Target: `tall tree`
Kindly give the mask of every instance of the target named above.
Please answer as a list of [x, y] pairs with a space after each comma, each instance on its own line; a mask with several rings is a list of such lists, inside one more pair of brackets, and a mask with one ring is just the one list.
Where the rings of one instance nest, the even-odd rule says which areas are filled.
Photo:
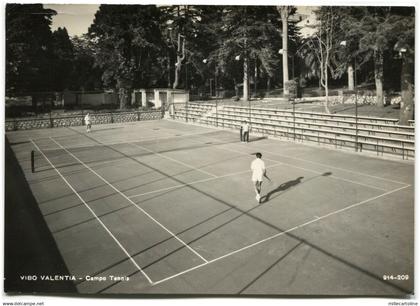
[[[21, 93], [32, 93], [38, 91], [50, 90], [51, 77], [50, 62], [52, 56], [51, 43], [52, 41], [50, 28], [52, 16], [57, 13], [52, 10], [43, 8], [42, 4], [7, 4], [6, 9], [6, 95], [17, 95]], [[36, 95], [33, 95], [32, 102], [36, 108], [37, 100]]]
[[53, 72], [52, 89], [56, 91], [61, 91], [65, 89], [71, 83], [70, 76], [71, 76], [74, 62], [74, 55], [72, 42], [71, 42], [66, 28], [59, 28], [52, 33], [53, 67]]
[[103, 88], [101, 78], [103, 71], [95, 63], [95, 44], [86, 34], [82, 36], [75, 36], [71, 38], [73, 49], [73, 67], [68, 86], [69, 89], [78, 90], [97, 90]]
[[[243, 94], [243, 98], [246, 102], [249, 98], [249, 68], [252, 63], [255, 65], [255, 60], [259, 61], [261, 65], [266, 71], [271, 72], [278, 63], [278, 59], [277, 50], [273, 49], [273, 40], [279, 40], [277, 14], [275, 7], [262, 6], [258, 7], [246, 6], [227, 6], [224, 9], [218, 46], [216, 52], [223, 69], [227, 68], [232, 65], [238, 66], [232, 59], [236, 59], [242, 64]], [[237, 71], [231, 67], [232, 72]]]
[[401, 78], [401, 99], [399, 124], [404, 125], [408, 125], [410, 120], [414, 119], [414, 58], [415, 52], [414, 48], [415, 46], [414, 42], [415, 32], [415, 12], [413, 7], [395, 7], [391, 9], [392, 15], [389, 20], [389, 21], [393, 29], [390, 34], [393, 44], [396, 39], [394, 46], [394, 50], [399, 53], [402, 61]]
[[288, 48], [288, 25], [289, 15], [291, 10], [291, 6], [280, 6], [277, 8], [281, 17], [282, 25], [282, 48], [283, 70], [283, 93], [285, 96], [289, 94], [289, 90], [287, 86], [286, 85], [289, 80], [288, 57], [289, 53]]
[[89, 30], [88, 35], [96, 42], [95, 59], [96, 64], [104, 71], [102, 77], [105, 86], [110, 87], [116, 87], [119, 93], [120, 98], [120, 107], [123, 108], [128, 102], [132, 88], [141, 86], [145, 87], [156, 82], [156, 75], [152, 75], [158, 56], [162, 49], [163, 43], [160, 28], [160, 11], [155, 5], [101, 5]]
[[333, 70], [332, 60], [334, 51], [338, 46], [336, 38], [338, 15], [334, 8], [330, 6], [324, 6], [316, 11], [317, 18], [317, 22], [316, 26], [317, 30], [313, 38], [309, 38], [309, 43], [314, 52], [313, 53], [317, 58], [319, 65], [320, 84], [321, 84], [325, 91], [325, 96], [324, 107], [326, 112], [329, 113], [329, 76]]

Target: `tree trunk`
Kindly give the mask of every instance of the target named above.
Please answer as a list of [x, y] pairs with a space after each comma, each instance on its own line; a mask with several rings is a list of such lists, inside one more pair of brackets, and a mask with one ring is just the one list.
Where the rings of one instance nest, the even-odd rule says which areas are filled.
[[271, 79], [269, 76], [267, 79], [267, 95], [268, 93], [271, 89]]
[[236, 99], [239, 99], [239, 90], [238, 85], [235, 78], [234, 79], [234, 86]]
[[403, 56], [402, 64], [401, 81], [401, 103], [399, 125], [409, 125], [408, 121], [413, 119], [414, 111], [414, 93], [413, 86], [414, 88], [413, 81], [413, 64], [411, 59], [404, 55]]
[[244, 59], [243, 70], [244, 68], [243, 75], [243, 99], [244, 101], [248, 101], [249, 97], [249, 86], [248, 67], [248, 59], [245, 55]]
[[286, 84], [289, 80], [288, 61], [288, 9], [290, 9], [286, 6], [282, 6], [280, 10], [281, 10], [282, 28], [282, 46], [283, 52], [282, 56], [283, 62], [283, 93], [286, 97], [289, 93], [288, 87], [287, 89]]
[[178, 43], [177, 52], [177, 59], [175, 73], [175, 79], [173, 85], [173, 89], [176, 89], [179, 85], [181, 70], [182, 62], [185, 58], [185, 38], [183, 41], [181, 46], [181, 36], [182, 35], [178, 34], [178, 38], [177, 43]]
[[354, 72], [353, 65], [349, 63], [347, 71], [348, 75], [348, 89], [350, 90], [354, 90], [355, 86], [354, 77]]
[[168, 61], [167, 66], [168, 72], [167, 70], [168, 76], [167, 80], [168, 82], [168, 88], [171, 88], [171, 75], [170, 56], [170, 55], [168, 50]]
[[376, 100], [377, 106], [381, 108], [384, 107], [384, 102], [383, 104], [384, 99], [383, 86], [383, 56], [382, 52], [378, 51], [375, 50], [374, 54], [375, 62], [375, 76], [376, 96]]
[[324, 104], [325, 112], [329, 114], [330, 113], [329, 106], [329, 96], [328, 79], [328, 67], [326, 64], [324, 69], [325, 81], [325, 87], [324, 85], [325, 91], [325, 102]]
[[257, 62], [257, 58], [255, 61], [254, 76], [254, 94], [256, 98], [257, 96], [257, 85], [258, 73]]

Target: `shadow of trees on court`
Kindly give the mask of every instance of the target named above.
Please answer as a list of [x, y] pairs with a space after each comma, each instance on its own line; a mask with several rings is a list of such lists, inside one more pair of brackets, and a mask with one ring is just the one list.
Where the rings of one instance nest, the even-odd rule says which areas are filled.
[[[263, 224], [279, 233], [284, 233], [285, 236], [295, 239], [301, 243], [310, 247], [326, 256], [339, 262], [344, 265], [361, 273], [385, 285], [393, 288], [405, 293], [412, 293], [403, 287], [383, 280], [382, 277], [368, 270], [330, 252], [330, 251], [302, 238], [297, 235], [290, 232], [265, 220], [258, 216], [250, 213], [254, 209], [261, 207], [260, 205], [254, 207], [248, 210], [244, 210], [237, 206], [207, 192], [199, 189], [194, 186], [186, 184], [190, 188], [195, 191], [218, 202], [227, 206], [226, 211], [231, 210], [236, 210], [239, 214], [225, 222], [216, 226], [210, 230], [188, 242], [185, 244], [190, 245], [224, 226], [245, 215]], [[285, 183], [272, 190], [269, 198], [273, 199], [273, 196], [278, 196], [296, 186], [307, 182], [317, 178], [329, 176], [333, 173], [325, 172], [302, 182], [301, 181], [303, 177], [298, 177], [297, 179]], [[186, 183], [162, 171], [130, 156], [112, 147], [106, 145], [104, 146], [138, 163], [167, 177], [171, 178], [175, 181], [184, 184]], [[145, 269], [184, 248], [186, 247], [183, 245], [173, 250], [141, 268]], [[273, 265], [255, 277], [243, 290], [247, 288], [251, 285], [265, 273], [274, 266]], [[96, 273], [106, 271], [110, 268], [129, 259], [125, 259], [101, 270]], [[150, 247], [130, 256], [134, 256], [164, 242], [162, 241]], [[99, 291], [102, 292], [120, 283], [116, 282]], [[99, 141], [90, 136], [84, 135], [84, 136], [93, 140], [101, 144]], [[190, 229], [196, 227], [197, 224], [190, 226]], [[138, 274], [138, 270], [130, 275]], [[189, 229], [185, 229], [181, 233], [186, 231]], [[177, 237], [180, 233], [175, 233]], [[201, 223], [207, 222], [203, 220]], [[172, 237], [167, 239], [174, 239]], [[213, 217], [207, 218], [212, 219]]]

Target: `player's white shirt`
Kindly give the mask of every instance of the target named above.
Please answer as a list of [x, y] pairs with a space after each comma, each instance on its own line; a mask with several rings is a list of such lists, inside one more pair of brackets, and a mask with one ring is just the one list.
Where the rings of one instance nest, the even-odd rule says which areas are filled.
[[89, 115], [86, 115], [84, 119], [86, 124], [90, 124], [90, 122], [91, 120]]
[[252, 177], [252, 181], [262, 181], [265, 170], [266, 170], [264, 161], [259, 158], [257, 158], [251, 163]]
[[248, 132], [249, 130], [249, 125], [247, 122], [245, 125], [244, 123], [243, 130], [244, 132]]

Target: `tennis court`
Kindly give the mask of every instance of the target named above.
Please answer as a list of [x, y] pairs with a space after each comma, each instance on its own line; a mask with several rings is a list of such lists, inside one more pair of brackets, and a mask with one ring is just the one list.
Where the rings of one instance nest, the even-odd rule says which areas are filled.
[[[251, 143], [240, 143], [238, 133], [165, 120], [143, 122], [94, 126], [92, 133], [86, 133], [84, 127], [61, 128], [10, 132], [7, 136], [70, 274], [74, 276], [79, 293], [160, 294], [341, 295], [408, 295], [414, 290], [414, 162], [387, 160], [314, 146], [260, 137], [251, 134]], [[272, 182], [263, 182], [262, 203], [256, 202], [251, 177], [250, 164], [256, 152], [261, 152]], [[35, 150], [35, 173], [31, 172], [30, 150]]]

